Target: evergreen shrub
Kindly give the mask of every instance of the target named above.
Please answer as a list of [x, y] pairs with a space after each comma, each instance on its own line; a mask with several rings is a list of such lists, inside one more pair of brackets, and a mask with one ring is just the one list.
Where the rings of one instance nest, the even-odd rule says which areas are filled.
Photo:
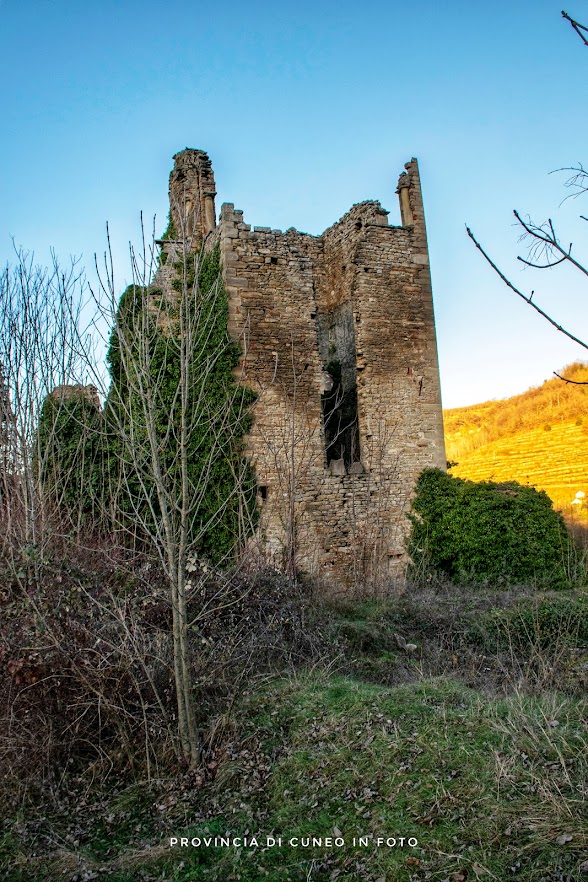
[[65, 397], [50, 395], [44, 400], [39, 418], [35, 459], [45, 499], [55, 508], [61, 508], [71, 513], [75, 512], [78, 523], [91, 517], [98, 518], [103, 496], [102, 487], [104, 455], [102, 431], [102, 414], [81, 387]]
[[409, 546], [413, 571], [426, 569], [443, 573], [455, 582], [466, 583], [521, 584], [531, 582], [544, 587], [561, 588], [569, 584], [568, 565], [574, 557], [574, 549], [560, 512], [555, 512], [547, 493], [516, 483], [474, 482], [454, 477], [438, 469], [427, 469], [419, 477], [410, 517], [413, 525]]

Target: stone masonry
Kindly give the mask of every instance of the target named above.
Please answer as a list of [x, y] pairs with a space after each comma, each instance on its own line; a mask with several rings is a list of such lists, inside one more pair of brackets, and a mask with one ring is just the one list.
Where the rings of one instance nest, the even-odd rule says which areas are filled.
[[[359, 203], [319, 237], [290, 229], [285, 232], [244, 223], [243, 212], [224, 203], [217, 225], [214, 205], [215, 187], [210, 159], [203, 151], [187, 149], [177, 154], [170, 178], [170, 207], [178, 239], [158, 243], [171, 256], [179, 245], [209, 249], [220, 244], [223, 279], [229, 295], [229, 329], [242, 350], [240, 381], [255, 390], [254, 420], [246, 449], [256, 471], [261, 518], [257, 537], [261, 550], [274, 564], [291, 572], [307, 572], [329, 589], [372, 591], [403, 578], [407, 566], [406, 539], [410, 525], [407, 516], [416, 480], [423, 467], [446, 466], [435, 330], [426, 231], [417, 160], [408, 161], [398, 183], [401, 226], [388, 225], [388, 214], [376, 200]], [[155, 284], [167, 284], [173, 260], [168, 260]]]

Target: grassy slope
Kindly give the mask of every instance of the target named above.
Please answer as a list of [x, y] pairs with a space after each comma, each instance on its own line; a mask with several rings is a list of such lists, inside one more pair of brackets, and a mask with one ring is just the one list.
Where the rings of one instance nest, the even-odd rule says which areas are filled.
[[[241, 871], [241, 879], [252, 881], [263, 877], [254, 867], [263, 867], [274, 880], [304, 879], [314, 865], [310, 879], [325, 880], [338, 877], [335, 873], [368, 880], [403, 880], [465, 876], [505, 879], [516, 862], [527, 867], [521, 878], [532, 878], [532, 869], [560, 866], [572, 871], [583, 848], [588, 846], [584, 819], [577, 808], [575, 787], [580, 779], [561, 780], [562, 763], [576, 764], [586, 738], [581, 708], [575, 701], [523, 701], [517, 698], [487, 703], [475, 693], [446, 678], [391, 689], [346, 679], [315, 677], [279, 684], [256, 701], [280, 708], [276, 714], [287, 740], [268, 777], [264, 799], [268, 826], [278, 834], [332, 836], [340, 832], [348, 845], [345, 849], [319, 848], [301, 853], [292, 848], [249, 855]], [[416, 837], [417, 847], [376, 847], [377, 836]], [[259, 706], [253, 712], [257, 728], [270, 734], [279, 722]], [[350, 847], [354, 836], [374, 836], [367, 849]], [[227, 854], [224, 872], [218, 867], [218, 878], [229, 878], [233, 858]], [[177, 874], [177, 880], [204, 879], [197, 871]], [[556, 843], [561, 836], [570, 836], [577, 852]], [[558, 726], [549, 729], [555, 714]], [[247, 776], [241, 771], [241, 788]]]
[[[452, 470], [452, 475], [473, 480], [514, 480], [544, 489], [560, 509], [569, 516], [571, 501], [580, 489], [588, 495], [588, 386], [567, 384], [556, 378], [513, 398], [445, 411], [444, 416], [448, 460], [459, 462]], [[588, 381], [588, 365], [574, 364], [565, 369], [564, 376], [577, 381]]]
[[[0, 857], [13, 867], [2, 878], [15, 882], [108, 878], [117, 882], [227, 882], [364, 880], [368, 882], [408, 882], [518, 879], [522, 882], [578, 882], [585, 878], [588, 829], [586, 781], [588, 777], [588, 708], [579, 681], [565, 693], [544, 688], [556, 658], [535, 653], [535, 636], [551, 620], [533, 611], [546, 602], [569, 605], [575, 595], [529, 597], [504, 608], [501, 619], [517, 620], [507, 610], [530, 610], [531, 631], [511, 628], [505, 645], [512, 645], [514, 634], [525, 634], [524, 672], [540, 661], [540, 680], [529, 680], [526, 690], [484, 692], [494, 660], [490, 640], [479, 651], [471, 629], [494, 619], [494, 597], [464, 596], [458, 610], [452, 591], [445, 598], [437, 595], [387, 604], [354, 605], [334, 615], [335, 635], [348, 635], [340, 645], [344, 659], [355, 658], [355, 675], [334, 674], [328, 665], [280, 679], [261, 681], [241, 695], [232, 713], [217, 724], [214, 749], [200, 773], [173, 782], [131, 787], [121, 793], [91, 797], [91, 781], [82, 781], [88, 792], [58, 815], [21, 822], [18, 836], [9, 833], [0, 844]], [[344, 836], [345, 848], [169, 848], [168, 836], [236, 835]], [[564, 670], [575, 664], [581, 676], [588, 646], [588, 620], [583, 616], [558, 627], [558, 652], [566, 651]], [[416, 847], [353, 847], [352, 836], [416, 837]], [[417, 654], [408, 656], [396, 646], [396, 632], [418, 644]], [[472, 648], [479, 668], [477, 677], [470, 677]], [[503, 668], [504, 658], [496, 657], [495, 675]], [[397, 684], [402, 669], [411, 682]]]
[[[340, 878], [395, 882], [430, 879], [507, 879], [516, 866], [518, 880], [581, 880], [579, 866], [588, 846], [587, 817], [581, 794], [586, 772], [586, 703], [563, 697], [529, 698], [513, 697], [489, 702], [448, 678], [393, 688], [317, 674], [270, 685], [247, 700], [241, 721], [246, 737], [240, 750], [221, 764], [212, 805], [220, 798], [223, 810], [198, 823], [179, 826], [169, 817], [166, 835], [193, 837], [211, 835], [344, 836], [345, 847], [283, 848], [168, 848], [164, 831], [154, 832], [139, 846], [108, 854], [96, 839], [53, 860], [23, 861], [23, 873], [15, 868], [6, 878], [13, 880], [86, 879], [103, 867], [109, 879], [125, 882], [144, 877], [135, 874], [159, 867], [157, 878], [178, 882], [239, 880], [243, 882], [313, 880], [320, 882]], [[418, 846], [376, 846], [376, 837], [416, 837]], [[120, 831], [115, 824], [104, 835], [109, 846], [116, 845]], [[353, 846], [352, 837], [371, 836], [368, 847]], [[141, 829], [141, 816], [133, 812], [131, 828]], [[135, 810], [142, 807], [137, 793]]]

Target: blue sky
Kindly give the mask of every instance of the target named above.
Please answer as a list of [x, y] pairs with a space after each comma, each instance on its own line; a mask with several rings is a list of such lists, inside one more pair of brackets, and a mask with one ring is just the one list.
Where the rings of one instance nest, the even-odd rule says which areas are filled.
[[[217, 183], [217, 211], [224, 200], [236, 203], [248, 223], [320, 233], [356, 202], [379, 198], [397, 222], [396, 181], [406, 159], [419, 157], [429, 236], [444, 406], [455, 406], [511, 395], [540, 382], [565, 364], [584, 357], [584, 351], [550, 329], [494, 277], [464, 234], [467, 222], [516, 281], [580, 336], [588, 337], [587, 283], [573, 272], [532, 273], [515, 260], [524, 251], [512, 222], [513, 207], [539, 221], [553, 216], [565, 241], [574, 240], [579, 256], [587, 236], [577, 215], [588, 214], [588, 197], [563, 203], [565, 174], [548, 175], [551, 170], [588, 160], [588, 120], [585, 110], [588, 52], [561, 17], [556, 0], [520, 0], [514, 3], [429, 2], [300, 0], [295, 4], [268, 2], [123, 2], [77, 3], [60, 0], [0, 0], [0, 56], [3, 136], [0, 141], [0, 264], [11, 258], [12, 237], [46, 263], [52, 246], [62, 258], [81, 254], [91, 276], [94, 253], [105, 250], [105, 222], [109, 221], [121, 291], [128, 275], [125, 247], [138, 237], [140, 211], [163, 231], [166, 222], [167, 180], [174, 153], [187, 146], [204, 149], [211, 155]], [[588, 20], [587, 0], [573, 0], [567, 11], [581, 21]]]

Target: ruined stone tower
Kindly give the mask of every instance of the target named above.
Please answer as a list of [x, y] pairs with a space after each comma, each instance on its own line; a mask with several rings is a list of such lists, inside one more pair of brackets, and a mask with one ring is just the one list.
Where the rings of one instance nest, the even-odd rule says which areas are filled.
[[[177, 240], [158, 243], [170, 254], [185, 242], [209, 249], [220, 245], [222, 273], [229, 296], [229, 329], [242, 350], [240, 381], [257, 391], [253, 425], [246, 448], [255, 469], [261, 515], [257, 539], [264, 554], [280, 567], [310, 573], [327, 585], [372, 589], [404, 575], [406, 565], [407, 514], [417, 477], [424, 467], [446, 467], [434, 318], [425, 223], [417, 161], [412, 158], [398, 180], [401, 226], [388, 225], [388, 214], [376, 200], [359, 203], [319, 237], [289, 229], [285, 232], [247, 224], [233, 204], [223, 204], [217, 225], [214, 206], [215, 182], [209, 157], [198, 149], [177, 153], [170, 179], [170, 208]], [[169, 260], [160, 272], [157, 284], [168, 284]]]

